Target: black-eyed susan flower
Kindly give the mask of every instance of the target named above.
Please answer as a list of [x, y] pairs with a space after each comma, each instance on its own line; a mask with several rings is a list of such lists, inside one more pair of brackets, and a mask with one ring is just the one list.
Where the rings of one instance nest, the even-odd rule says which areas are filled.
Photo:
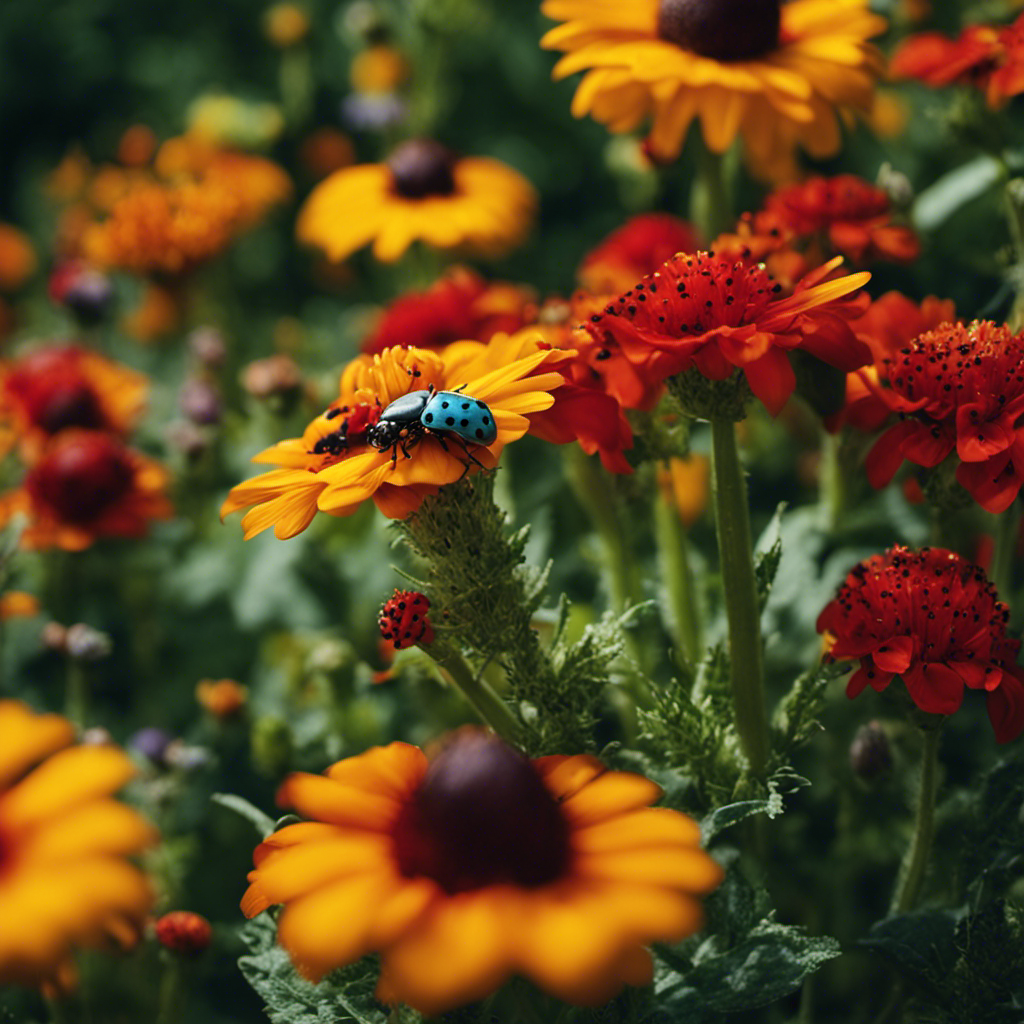
[[165, 493], [169, 474], [152, 459], [128, 447], [111, 435], [96, 431], [72, 429], [61, 432], [49, 442], [29, 470], [21, 487], [0, 497], [0, 525], [22, 513], [28, 521], [19, 543], [29, 549], [59, 548], [75, 551], [87, 548], [99, 537], [138, 537], [146, 534], [152, 520], [168, 518], [172, 510]]
[[816, 158], [836, 153], [841, 142], [838, 113], [851, 109], [869, 110], [881, 59], [867, 40], [885, 30], [885, 20], [871, 13], [867, 0], [640, 0], [626, 5], [605, 0], [544, 0], [542, 13], [562, 23], [545, 34], [541, 45], [566, 53], [553, 70], [556, 79], [585, 71], [571, 106], [575, 116], [590, 114], [614, 132], [631, 131], [650, 118], [649, 148], [656, 157], [667, 159], [678, 155], [691, 121], [698, 119], [708, 148], [721, 154], [741, 135], [752, 167], [763, 171], [787, 157], [797, 143]]
[[415, 138], [396, 147], [384, 163], [360, 165], [336, 171], [315, 188], [300, 211], [296, 227], [299, 240], [322, 249], [331, 260], [341, 260], [372, 241], [374, 258], [393, 263], [415, 240], [440, 250], [461, 249], [484, 256], [498, 256], [520, 245], [531, 225], [537, 204], [536, 191], [521, 174], [497, 160], [480, 157], [457, 157], [437, 141]]
[[155, 831], [133, 811], [112, 798], [136, 771], [127, 755], [112, 746], [73, 746], [74, 729], [68, 721], [55, 715], [37, 714], [16, 701], [0, 701], [0, 907], [0, 984], [14, 983], [64, 988], [73, 982], [72, 952], [79, 947], [100, 947], [112, 941], [127, 947], [135, 942], [153, 898], [143, 874], [127, 860], [155, 841]]
[[[562, 375], [541, 369], [564, 358], [560, 353], [540, 349], [521, 359], [502, 360], [495, 350], [472, 365], [464, 358], [450, 365], [442, 353], [412, 348], [391, 348], [372, 356], [362, 355], [347, 366], [341, 378], [338, 398], [307, 427], [302, 437], [285, 440], [257, 455], [254, 461], [279, 467], [233, 488], [221, 510], [221, 516], [255, 505], [241, 520], [247, 539], [272, 526], [281, 540], [306, 530], [318, 510], [341, 516], [352, 514], [368, 498], [389, 518], [404, 518], [417, 509], [426, 496], [480, 468], [494, 468], [505, 445], [522, 437], [532, 426], [527, 416], [548, 408], [556, 401], [551, 392], [565, 383]], [[369, 444], [369, 434], [393, 401], [410, 393], [430, 390], [459, 392], [467, 398], [484, 403], [497, 428], [494, 439], [484, 443], [461, 443], [450, 433], [419, 430], [417, 416], [402, 420], [415, 434], [383, 449]]]
[[435, 1014], [490, 993], [513, 974], [524, 974], [564, 1001], [601, 1004], [626, 984], [649, 984], [653, 970], [648, 943], [677, 940], [699, 929], [702, 916], [697, 897], [717, 887], [723, 875], [719, 866], [699, 848], [699, 826], [679, 812], [649, 807], [661, 794], [658, 786], [640, 775], [606, 770], [593, 756], [553, 756], [532, 761], [480, 729], [457, 732], [429, 758], [417, 747], [395, 743], [337, 763], [322, 776], [295, 773], [283, 785], [278, 799], [312, 820], [277, 831], [258, 847], [242, 909], [250, 917], [275, 904], [284, 904], [277, 935], [301, 973], [313, 980], [374, 950], [382, 954], [378, 998]]

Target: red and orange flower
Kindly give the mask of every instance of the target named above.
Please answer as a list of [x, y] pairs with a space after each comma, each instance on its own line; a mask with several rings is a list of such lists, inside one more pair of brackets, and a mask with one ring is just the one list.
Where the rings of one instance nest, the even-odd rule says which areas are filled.
[[867, 457], [866, 468], [869, 481], [878, 489], [888, 484], [905, 459], [927, 468], [936, 467], [955, 451], [958, 461], [955, 477], [980, 505], [992, 513], [1003, 512], [1012, 504], [1024, 483], [1024, 429], [1016, 424], [1024, 411], [1024, 334], [1015, 334], [1006, 326], [987, 321], [976, 321], [967, 326], [947, 323], [923, 334], [886, 361], [888, 388], [875, 392], [902, 419], [881, 436]]
[[30, 468], [21, 487], [0, 497], [0, 525], [23, 513], [29, 522], [21, 536], [21, 546], [31, 549], [60, 548], [71, 551], [84, 550], [101, 537], [140, 537], [147, 532], [152, 520], [169, 518], [172, 510], [165, 493], [169, 475], [157, 462], [126, 446], [114, 436], [96, 431], [69, 429], [53, 437]]
[[70, 722], [55, 715], [37, 714], [16, 701], [0, 701], [0, 905], [0, 984], [39, 985], [52, 992], [69, 988], [76, 978], [71, 955], [76, 948], [100, 947], [113, 942], [128, 948], [136, 942], [153, 897], [143, 874], [127, 859], [155, 842], [156, 832], [133, 811], [112, 797], [136, 772], [128, 756], [111, 746], [74, 746], [74, 729]]
[[699, 929], [702, 916], [697, 898], [720, 883], [723, 871], [699, 846], [699, 827], [679, 812], [648, 807], [661, 796], [659, 787], [640, 775], [609, 771], [592, 756], [551, 756], [532, 761], [480, 729], [464, 729], [428, 757], [416, 747], [395, 743], [334, 764], [323, 776], [295, 773], [282, 786], [278, 800], [313, 820], [277, 831], [257, 848], [242, 909], [250, 917], [279, 902], [285, 905], [278, 922], [278, 938], [302, 974], [313, 980], [374, 950], [383, 958], [377, 997], [434, 1015], [493, 992], [514, 973], [525, 974], [561, 1000], [592, 1005], [606, 1001], [625, 984], [648, 985], [653, 972], [648, 942], [677, 940]]
[[72, 427], [126, 435], [133, 428], [145, 405], [149, 384], [145, 376], [89, 350], [73, 345], [48, 345], [25, 353], [14, 359], [0, 361], [0, 418], [8, 447], [16, 441], [30, 458], [35, 456], [48, 438], [59, 431]]
[[916, 706], [929, 714], [950, 715], [961, 706], [965, 687], [986, 693], [988, 713], [998, 742], [1006, 743], [1024, 731], [1024, 673], [1014, 664], [1021, 643], [1005, 634], [1009, 613], [982, 569], [948, 550], [926, 548], [916, 553], [898, 545], [861, 563], [852, 570], [833, 601], [820, 614], [816, 628], [835, 637], [829, 656], [835, 660], [854, 659], [861, 663], [847, 685], [847, 695], [854, 698], [869, 686], [880, 692], [899, 676]]
[[869, 279], [867, 272], [826, 280], [842, 260], [834, 260], [801, 280], [790, 296], [781, 296], [782, 286], [775, 282], [762, 266], [728, 260], [709, 253], [676, 256], [591, 318], [584, 328], [601, 345], [618, 348], [644, 375], [660, 380], [693, 369], [711, 380], [725, 380], [739, 368], [754, 394], [776, 415], [794, 391], [796, 378], [786, 352], [799, 348], [847, 372], [870, 362], [870, 349], [855, 338], [846, 321], [855, 309], [845, 300]]

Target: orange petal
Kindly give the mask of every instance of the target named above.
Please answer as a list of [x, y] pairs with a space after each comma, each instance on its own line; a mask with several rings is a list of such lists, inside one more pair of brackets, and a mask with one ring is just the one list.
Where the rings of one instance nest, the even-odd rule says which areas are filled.
[[658, 785], [642, 776], [624, 772], [605, 772], [563, 803], [566, 812], [576, 828], [645, 807], [660, 798], [662, 791]]
[[339, 783], [326, 777], [304, 773], [294, 773], [287, 778], [278, 791], [278, 802], [283, 806], [292, 806], [303, 816], [340, 825], [381, 832], [390, 827], [400, 807], [398, 800]]

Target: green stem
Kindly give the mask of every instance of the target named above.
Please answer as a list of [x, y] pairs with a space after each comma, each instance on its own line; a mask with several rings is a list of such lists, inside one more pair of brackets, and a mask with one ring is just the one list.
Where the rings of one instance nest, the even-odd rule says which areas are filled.
[[824, 525], [831, 531], [838, 526], [847, 499], [846, 483], [842, 468], [840, 454], [841, 441], [839, 434], [822, 430], [821, 441], [820, 484], [819, 499]]
[[65, 654], [66, 665], [65, 672], [65, 714], [74, 723], [83, 729], [87, 726], [88, 706], [88, 683], [85, 666], [80, 659]]
[[941, 732], [938, 728], [923, 731], [923, 745], [921, 757], [921, 771], [913, 836], [902, 865], [896, 889], [890, 907], [889, 916], [909, 912], [915, 905], [924, 879], [934, 832], [934, 815], [938, 777], [938, 752]]
[[[1008, 326], [1015, 332], [1020, 330], [1024, 324], [1024, 216], [1022, 188], [1024, 184], [1021, 179], [1009, 179], [1004, 190], [1004, 205], [1006, 210], [1008, 227], [1014, 251], [1016, 264], [1012, 272], [1017, 293], [1007, 319]], [[1008, 176], [1010, 171], [1004, 167], [1004, 171]]]
[[675, 644], [691, 667], [699, 662], [703, 649], [701, 624], [689, 554], [687, 531], [673, 502], [663, 493], [659, 493], [655, 507], [655, 527], [662, 578], [667, 589]]
[[503, 739], [515, 746], [523, 746], [525, 728], [508, 706], [490, 687], [484, 680], [474, 673], [463, 657], [453, 648], [439, 641], [423, 648], [447, 674], [452, 684], [473, 708], [484, 723]]
[[725, 155], [712, 152], [700, 139], [698, 149], [698, 167], [690, 198], [690, 218], [700, 231], [704, 241], [708, 245], [724, 231], [732, 227], [735, 222], [725, 166]]
[[75, 1017], [70, 1000], [66, 997], [60, 996], [50, 996], [45, 999], [49, 1013], [51, 1024], [71, 1024]]
[[176, 956], [171, 955], [166, 958], [159, 988], [158, 1001], [158, 1011], [156, 1024], [173, 1024], [184, 1019], [182, 1012], [185, 994], [183, 990], [182, 965], [180, 961]]
[[712, 419], [713, 491], [721, 569], [728, 626], [731, 683], [737, 730], [742, 748], [754, 773], [759, 776], [765, 775], [769, 752], [769, 737], [763, 687], [763, 665], [760, 611], [755, 579], [747, 492], [736, 439], [735, 426], [731, 420]]
[[989, 576], [997, 591], [1001, 600], [1012, 607], [1013, 589], [1013, 571], [1020, 520], [1020, 504], [1015, 502], [1005, 512], [992, 515], [994, 543], [991, 571]]

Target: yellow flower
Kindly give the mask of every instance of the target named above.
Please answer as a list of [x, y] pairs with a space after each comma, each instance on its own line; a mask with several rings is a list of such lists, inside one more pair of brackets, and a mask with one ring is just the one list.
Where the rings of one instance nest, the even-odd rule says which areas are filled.
[[666, 501], [675, 506], [686, 527], [694, 526], [707, 507], [710, 485], [710, 463], [708, 458], [700, 454], [692, 453], [685, 458], [672, 458], [658, 469], [658, 482]]
[[267, 39], [274, 45], [280, 48], [287, 48], [295, 45], [305, 38], [310, 28], [309, 18], [304, 9], [292, 3], [282, 2], [273, 5], [264, 12], [263, 25]]
[[[338, 398], [307, 427], [302, 437], [285, 440], [254, 457], [253, 461], [280, 467], [234, 487], [221, 509], [222, 518], [235, 511], [255, 505], [241, 520], [247, 539], [272, 526], [280, 540], [295, 536], [309, 526], [318, 509], [336, 516], [350, 515], [368, 498], [389, 518], [405, 518], [419, 507], [424, 497], [480, 468], [494, 468], [505, 445], [523, 436], [531, 427], [526, 415], [550, 408], [555, 398], [549, 393], [565, 382], [556, 372], [537, 372], [545, 365], [562, 361], [566, 353], [544, 350], [506, 362], [498, 359], [466, 358], [465, 343], [457, 343], [458, 361], [448, 365], [443, 354], [414, 348], [388, 348], [381, 353], [357, 357], [342, 373]], [[460, 389], [465, 396], [485, 402], [497, 428], [495, 439], [487, 444], [460, 443], [440, 433], [418, 431], [381, 450], [370, 444], [367, 435], [391, 402], [411, 392], [432, 388], [440, 392]]]
[[372, 241], [374, 258], [384, 262], [395, 262], [416, 239], [441, 250], [461, 248], [486, 256], [499, 256], [521, 244], [530, 226], [537, 206], [536, 192], [519, 173], [497, 160], [478, 157], [457, 158], [437, 142], [420, 138], [399, 145], [384, 163], [360, 165], [336, 171], [315, 188], [300, 211], [296, 228], [300, 241], [319, 247], [333, 260], [340, 260]]
[[28, 592], [11, 590], [0, 594], [0, 622], [6, 621], [13, 618], [32, 617], [39, 614], [41, 606], [38, 598]]
[[841, 142], [837, 113], [849, 108], [870, 109], [873, 86], [882, 64], [877, 53], [866, 41], [886, 29], [886, 21], [870, 12], [867, 0], [635, 0], [626, 5], [612, 0], [543, 0], [542, 13], [562, 23], [545, 34], [541, 45], [566, 53], [553, 69], [556, 79], [586, 71], [574, 97], [572, 111], [578, 117], [589, 114], [615, 132], [630, 132], [651, 118], [650, 150], [659, 160], [677, 157], [692, 119], [699, 119], [707, 148], [722, 153], [741, 135], [752, 167], [777, 164], [797, 143], [815, 158], [835, 154]]
[[55, 715], [38, 715], [16, 701], [0, 701], [0, 907], [0, 984], [15, 983], [64, 988], [74, 981], [71, 953], [75, 948], [103, 946], [111, 937], [127, 947], [135, 941], [153, 897], [142, 873], [126, 859], [156, 840], [156, 832], [133, 811], [111, 798], [134, 774], [133, 764], [121, 751], [109, 746], [72, 746], [75, 731], [69, 722]]
[[196, 700], [203, 708], [216, 718], [223, 719], [235, 716], [245, 707], [248, 699], [248, 688], [231, 679], [222, 679], [218, 680], [204, 679], [196, 685]]
[[722, 870], [699, 846], [699, 826], [679, 812], [648, 807], [662, 795], [658, 786], [640, 775], [606, 770], [596, 758], [557, 756], [530, 761], [494, 737], [470, 727], [455, 734], [429, 758], [417, 748], [398, 742], [334, 764], [323, 776], [295, 773], [283, 784], [278, 801], [315, 820], [282, 828], [257, 848], [242, 909], [250, 918], [273, 904], [284, 904], [277, 936], [302, 974], [313, 980], [372, 951], [381, 952], [382, 968], [377, 994], [385, 1002], [404, 1002], [431, 1016], [489, 994], [514, 973], [525, 974], [554, 995], [571, 1003], [600, 1004], [626, 984], [648, 985], [653, 972], [648, 942], [677, 940], [699, 929], [703, 915], [697, 897], [720, 883]]
[[409, 62], [402, 53], [393, 47], [383, 44], [379, 44], [364, 49], [354, 57], [350, 69], [350, 81], [353, 89], [362, 93], [391, 93], [407, 81], [410, 73]]

